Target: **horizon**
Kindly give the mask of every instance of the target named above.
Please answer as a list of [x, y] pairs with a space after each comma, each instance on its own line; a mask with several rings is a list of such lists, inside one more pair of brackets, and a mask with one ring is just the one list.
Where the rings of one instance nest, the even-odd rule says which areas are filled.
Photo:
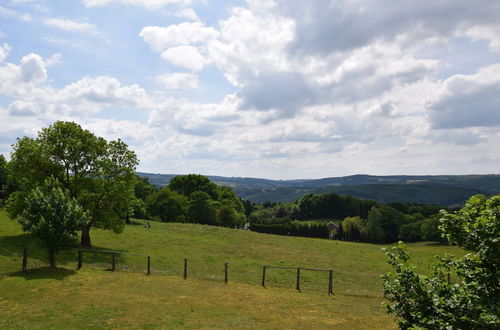
[[395, 5], [389, 0], [350, 1], [244, 0], [79, 0], [57, 1], [35, 0], [6, 0], [0, 6], [0, 153], [8, 158], [17, 137], [35, 137], [40, 130], [58, 120], [74, 121], [98, 136], [125, 141], [141, 161], [137, 170], [148, 173], [214, 173], [218, 176], [283, 180], [310, 180], [367, 173], [378, 176], [403, 175], [486, 175], [500, 171], [500, 22], [500, 6], [497, 0], [450, 0], [422, 3], [406, 0]]
[[434, 177], [445, 176], [496, 176], [500, 175], [500, 173], [488, 173], [480, 174], [476, 173], [468, 174], [438, 174], [434, 175], [418, 174], [401, 174], [383, 175], [365, 174], [361, 173], [342, 176], [331, 176], [315, 178], [302, 178], [280, 179], [273, 179], [262, 177], [251, 177], [231, 176], [227, 176], [214, 174], [192, 173], [185, 173], [181, 174], [177, 173], [158, 173], [148, 172], [136, 171], [136, 173], [158, 175], [166, 175], [179, 176], [193, 174], [198, 175], [202, 175], [208, 177], [236, 178], [241, 179], [257, 179], [273, 181], [291, 181], [310, 180], [310, 181], [326, 179], [335, 178], [341, 178], [357, 176], [387, 177], [405, 176], [414, 177], [425, 177], [430, 176]]

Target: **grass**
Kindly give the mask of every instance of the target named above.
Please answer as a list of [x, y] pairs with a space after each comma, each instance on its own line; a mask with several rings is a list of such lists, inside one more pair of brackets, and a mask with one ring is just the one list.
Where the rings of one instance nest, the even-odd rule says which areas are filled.
[[[146, 229], [141, 225], [128, 225], [121, 235], [95, 229], [91, 233], [95, 248], [126, 252], [118, 258], [117, 272], [108, 272], [110, 257], [104, 254], [86, 255], [83, 270], [76, 271], [76, 252], [63, 250], [58, 257], [58, 270], [47, 269], [46, 253], [27, 235], [22, 233], [17, 224], [0, 211], [0, 328], [148, 328], [342, 328], [395, 328], [395, 321], [384, 312], [380, 274], [389, 270], [379, 245], [279, 236], [200, 225], [150, 222], [153, 228]], [[269, 270], [267, 290], [260, 286], [262, 265], [280, 265], [319, 268], [333, 268], [335, 296], [327, 296], [327, 273], [302, 272], [301, 293], [295, 290], [295, 270]], [[426, 243], [408, 244], [422, 272], [427, 272], [434, 255], [447, 252], [462, 254], [458, 248]], [[21, 265], [21, 251], [24, 246], [30, 247], [29, 273], [19, 273]], [[182, 280], [183, 258], [189, 258], [189, 279]], [[153, 275], [145, 277], [146, 259], [145, 255], [151, 255]], [[224, 261], [229, 263], [229, 285], [222, 282]]]

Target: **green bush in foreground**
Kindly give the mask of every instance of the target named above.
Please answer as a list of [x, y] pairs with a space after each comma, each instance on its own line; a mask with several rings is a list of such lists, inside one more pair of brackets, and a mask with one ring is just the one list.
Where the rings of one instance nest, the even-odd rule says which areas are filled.
[[[385, 251], [391, 265], [396, 272], [383, 275], [385, 296], [393, 303], [388, 306], [388, 312], [397, 316], [400, 328], [451, 329], [498, 329], [500, 325], [499, 314], [500, 288], [498, 278], [498, 263], [500, 259], [499, 233], [500, 229], [500, 195], [488, 199], [481, 195], [477, 195], [470, 198], [465, 207], [455, 213], [442, 212], [440, 231], [449, 243], [463, 247], [470, 252], [460, 259], [455, 259], [451, 254], [441, 258], [430, 277], [417, 274], [405, 246], [401, 243], [397, 246]], [[450, 281], [450, 272], [455, 276], [454, 280]]]

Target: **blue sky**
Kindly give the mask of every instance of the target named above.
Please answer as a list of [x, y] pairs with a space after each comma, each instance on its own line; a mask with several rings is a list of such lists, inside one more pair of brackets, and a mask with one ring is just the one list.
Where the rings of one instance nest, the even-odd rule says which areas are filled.
[[35, 136], [39, 130], [57, 120], [71, 120], [107, 139], [121, 138], [137, 153], [141, 161], [138, 171], [161, 173], [200, 173], [210, 175], [263, 177], [276, 179], [315, 178], [356, 174], [448, 174], [499, 173], [500, 107], [500, 2], [493, 0], [394, 1], [384, 0], [258, 0], [236, 1], [195, 0], [0, 0], [0, 152], [8, 158], [15, 139], [21, 136]]

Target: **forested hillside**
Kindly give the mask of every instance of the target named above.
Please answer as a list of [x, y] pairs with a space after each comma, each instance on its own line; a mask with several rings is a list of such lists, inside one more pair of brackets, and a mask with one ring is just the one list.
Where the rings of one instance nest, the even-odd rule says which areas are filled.
[[[462, 205], [469, 196], [476, 194], [494, 195], [500, 192], [500, 175], [416, 176], [384, 176], [354, 175], [352, 176], [327, 178], [315, 180], [272, 180], [253, 178], [209, 176], [210, 180], [218, 184], [233, 187], [235, 193], [241, 198], [256, 202], [270, 201], [275, 202], [293, 202], [299, 199], [307, 193], [333, 193], [374, 200], [381, 203], [399, 202], [403, 203], [436, 204], [446, 206], [453, 206]], [[167, 185], [174, 174], [162, 174], [136, 173], [140, 176], [149, 178], [150, 182], [159, 187]]]

